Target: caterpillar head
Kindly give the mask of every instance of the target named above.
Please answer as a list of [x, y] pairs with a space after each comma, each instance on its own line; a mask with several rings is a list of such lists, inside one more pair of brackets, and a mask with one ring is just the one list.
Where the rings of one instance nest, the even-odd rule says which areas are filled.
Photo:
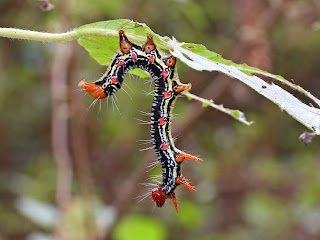
[[162, 186], [160, 184], [159, 187], [156, 188], [152, 190], [152, 198], [155, 203], [156, 203], [157, 207], [162, 207], [164, 205], [167, 198], [171, 198], [175, 207], [175, 208], [178, 213], [178, 208], [176, 198], [174, 193], [168, 194], [170, 195], [165, 194], [162, 190]]
[[166, 196], [166, 195], [162, 190], [161, 184], [159, 187], [152, 190], [152, 197], [155, 202], [157, 206], [157, 207], [161, 207], [165, 204]]
[[100, 86], [94, 83], [87, 83], [83, 78], [78, 84], [78, 86], [84, 88], [90, 95], [96, 99], [100, 99], [108, 97], [107, 96], [105, 93], [104, 89]]

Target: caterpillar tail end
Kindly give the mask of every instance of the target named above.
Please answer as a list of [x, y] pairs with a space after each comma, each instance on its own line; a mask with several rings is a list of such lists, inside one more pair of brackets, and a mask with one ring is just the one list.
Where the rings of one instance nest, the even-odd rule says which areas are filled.
[[166, 199], [168, 198], [172, 199], [172, 201], [177, 212], [178, 212], [178, 207], [175, 195], [174, 193], [167, 195], [162, 191], [162, 187], [160, 184], [159, 187], [152, 190], [152, 198], [155, 203], [156, 203], [157, 207], [162, 207], [165, 203]]
[[104, 91], [104, 89], [100, 86], [94, 83], [89, 83], [82, 79], [78, 84], [78, 86], [84, 88], [90, 95], [96, 99], [100, 99], [108, 97], [107, 96]]
[[199, 158], [183, 152], [176, 154], [175, 158], [176, 162], [180, 162], [180, 163], [184, 161], [185, 159], [197, 161], [203, 161], [203, 160]]

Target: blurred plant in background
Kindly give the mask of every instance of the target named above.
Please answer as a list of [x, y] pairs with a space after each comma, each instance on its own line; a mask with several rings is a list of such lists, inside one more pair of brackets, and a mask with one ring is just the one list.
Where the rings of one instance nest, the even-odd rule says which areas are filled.
[[[218, 73], [196, 72], [178, 63], [179, 75], [182, 82], [193, 82], [192, 92], [226, 106], [244, 111], [255, 124], [248, 127], [212, 109], [202, 108], [200, 103], [180, 99], [174, 111], [178, 114], [173, 125], [174, 135], [178, 135], [177, 147], [199, 154], [205, 161], [200, 164], [185, 163], [184, 172], [197, 188], [197, 193], [193, 194], [182, 188], [177, 190], [180, 198], [178, 215], [169, 202], [163, 209], [155, 209], [150, 197], [140, 201], [148, 189], [144, 185], [152, 175], [160, 174], [160, 168], [144, 168], [155, 159], [154, 151], [140, 152], [138, 140], [150, 138], [149, 125], [138, 125], [135, 119], [143, 118], [141, 111], [150, 112], [152, 97], [146, 94], [152, 90], [149, 82], [129, 76], [124, 89], [131, 95], [119, 90], [117, 106], [106, 102], [89, 107], [92, 100], [76, 88], [79, 79], [96, 80], [105, 69], [95, 62], [84, 49], [75, 43], [43, 44], [35, 42], [0, 39], [0, 113], [0, 240], [26, 239], [30, 240], [63, 239], [113, 239], [117, 240], [134, 239], [212, 239], [216, 240], [267, 239], [311, 240], [320, 238], [320, 209], [319, 138], [315, 137], [307, 147], [297, 139], [304, 127], [243, 84]], [[319, 66], [320, 60], [320, 3], [315, 0], [210, 0], [197, 1], [187, 0], [173, 0], [153, 1], [141, 0], [49, 1], [55, 6], [49, 11], [41, 11], [39, 7], [44, 3], [34, 0], [5, 0], [0, 3], [0, 27], [12, 27], [51, 32], [62, 32], [88, 23], [111, 19], [126, 18], [145, 23], [160, 35], [175, 36], [179, 41], [200, 43], [230, 59], [290, 78], [316, 96], [320, 96]]]

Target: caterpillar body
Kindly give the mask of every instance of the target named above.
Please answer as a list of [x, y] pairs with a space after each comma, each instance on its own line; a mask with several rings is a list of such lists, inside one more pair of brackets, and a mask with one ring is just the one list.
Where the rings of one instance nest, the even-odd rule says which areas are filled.
[[174, 78], [174, 73], [176, 61], [174, 55], [163, 59], [158, 51], [151, 35], [147, 36], [147, 41], [145, 45], [141, 47], [130, 42], [126, 36], [123, 30], [119, 30], [120, 48], [115, 55], [114, 59], [103, 76], [98, 80], [92, 83], [88, 83], [84, 80], [81, 80], [78, 85], [82, 87], [92, 96], [97, 99], [101, 99], [110, 96], [121, 88], [125, 74], [131, 69], [138, 68], [147, 71], [155, 82], [155, 92], [152, 105], [151, 126], [151, 134], [155, 151], [162, 168], [162, 174], [163, 180], [161, 184], [152, 191], [151, 195], [157, 206], [160, 207], [164, 205], [166, 199], [171, 198], [177, 211], [177, 204], [174, 191], [178, 185], [183, 184], [191, 190], [195, 191], [182, 175], [181, 170], [181, 163], [186, 159], [201, 161], [201, 159], [185, 153], [175, 147], [171, 131], [172, 110], [177, 97], [182, 91], [191, 89], [191, 84], [181, 84], [179, 80]]

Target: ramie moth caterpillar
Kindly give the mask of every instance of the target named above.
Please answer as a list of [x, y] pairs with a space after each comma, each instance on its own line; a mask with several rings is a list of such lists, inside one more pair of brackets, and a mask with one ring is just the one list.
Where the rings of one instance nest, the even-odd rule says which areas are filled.
[[147, 71], [155, 82], [155, 92], [152, 105], [151, 124], [151, 134], [155, 151], [162, 168], [162, 183], [152, 191], [151, 195], [157, 206], [159, 207], [163, 206], [167, 198], [171, 198], [177, 211], [178, 209], [174, 191], [177, 186], [183, 184], [191, 190], [195, 191], [182, 175], [181, 170], [181, 163], [186, 159], [201, 161], [201, 159], [185, 153], [175, 147], [173, 138], [171, 132], [171, 124], [173, 107], [178, 95], [183, 91], [191, 89], [191, 84], [181, 84], [179, 80], [174, 78], [174, 74], [176, 59], [174, 56], [166, 57], [162, 57], [158, 51], [151, 35], [147, 36], [147, 41], [145, 45], [141, 47], [130, 42], [126, 36], [123, 30], [119, 30], [120, 43], [120, 47], [104, 75], [98, 80], [92, 83], [88, 83], [84, 80], [81, 80], [78, 85], [84, 88], [90, 95], [96, 99], [102, 99], [112, 95], [121, 88], [125, 74], [131, 69], [138, 68]]

